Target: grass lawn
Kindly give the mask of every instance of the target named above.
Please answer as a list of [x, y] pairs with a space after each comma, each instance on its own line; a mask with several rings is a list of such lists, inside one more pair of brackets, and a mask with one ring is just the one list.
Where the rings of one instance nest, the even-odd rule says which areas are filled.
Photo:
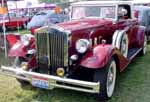
[[[61, 89], [47, 90], [36, 88], [34, 88], [30, 85], [29, 85], [22, 87], [20, 85], [15, 79], [15, 78], [8, 77], [1, 75], [0, 76], [0, 102], [101, 102], [94, 98], [89, 94], [84, 93], [80, 92], [73, 91]], [[107, 102], [150, 102], [150, 46], [149, 44], [147, 53], [144, 57], [142, 56], [138, 56], [128, 67], [125, 71], [118, 76], [118, 81], [117, 85], [113, 98]], [[5, 63], [1, 56], [0, 64]]]
[[[15, 30], [9, 30], [5, 33], [10, 34], [16, 33], [23, 34], [30, 34], [30, 31], [26, 29], [17, 29], [19, 30], [13, 29]], [[0, 34], [3, 34], [2, 30], [1, 32], [0, 30]]]

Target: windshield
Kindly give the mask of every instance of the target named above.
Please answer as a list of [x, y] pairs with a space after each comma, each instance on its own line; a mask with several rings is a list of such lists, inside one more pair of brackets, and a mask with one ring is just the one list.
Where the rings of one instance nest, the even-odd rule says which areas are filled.
[[115, 6], [74, 6], [72, 9], [72, 16], [71, 14], [72, 19], [75, 19], [87, 17], [95, 17], [104, 18], [108, 18], [115, 19]]

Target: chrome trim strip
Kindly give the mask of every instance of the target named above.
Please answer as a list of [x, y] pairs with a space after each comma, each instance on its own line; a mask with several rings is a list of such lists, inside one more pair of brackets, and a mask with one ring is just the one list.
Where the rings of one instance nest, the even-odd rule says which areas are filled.
[[[47, 55], [48, 59], [50, 59], [50, 43], [49, 45], [50, 41], [49, 34], [47, 34], [47, 49], [48, 47], [47, 51], [48, 49], [47, 53], [48, 57]], [[51, 64], [50, 61], [48, 61], [48, 68]]]
[[[59, 88], [61, 88], [73, 90], [84, 92], [93, 93], [99, 93], [100, 89], [100, 83], [98, 82], [92, 82], [77, 80], [67, 78], [63, 78], [55, 76], [43, 74], [33, 72], [29, 72], [21, 70], [21, 73], [26, 76], [26, 79], [31, 83], [32, 83], [32, 79], [33, 75], [35, 78], [35, 76], [48, 79], [49, 85], [48, 89], [52, 89], [56, 87]], [[1, 66], [1, 73], [5, 74], [5, 72], [9, 77], [10, 76], [18, 78], [24, 80], [23, 77], [18, 77], [17, 73], [16, 75], [17, 71], [17, 70], [11, 67]], [[64, 84], [60, 84], [56, 82], [61, 82]], [[64, 85], [66, 84], [71, 84], [69, 85]], [[76, 85], [79, 87], [74, 86]], [[7, 73], [11, 73], [9, 74], [7, 74]]]
[[[64, 40], [64, 47], [63, 45], [64, 49], [64, 57], [63, 55], [64, 59], [64, 66], [67, 67], [68, 67], [69, 63], [68, 64], [69, 60], [68, 62], [69, 54], [69, 50], [68, 52], [69, 46], [69, 36], [70, 35], [66, 34], [66, 32], [64, 32], [65, 34], [65, 36], [63, 40]], [[65, 41], [66, 40], [68, 41]]]

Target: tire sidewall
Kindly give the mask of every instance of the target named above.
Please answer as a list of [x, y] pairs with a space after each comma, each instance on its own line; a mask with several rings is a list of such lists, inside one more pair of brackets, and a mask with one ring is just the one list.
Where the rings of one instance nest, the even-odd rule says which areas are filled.
[[146, 35], [144, 35], [144, 39], [142, 51], [142, 55], [145, 55], [146, 53], [147, 47], [146, 49], [147, 43], [147, 39]]
[[116, 64], [116, 63], [114, 59], [113, 57], [109, 62], [105, 67], [106, 68], [100, 69], [95, 70], [94, 77], [94, 82], [100, 82], [100, 93], [97, 94], [97, 97], [101, 99], [108, 99], [112, 97], [115, 87], [117, 75], [117, 66], [115, 67], [116, 69], [115, 82], [113, 91], [111, 96], [108, 96], [107, 89], [107, 81], [108, 73], [110, 66], [112, 63], [113, 62], [115, 62], [115, 66]]
[[[110, 98], [112, 97], [115, 87], [116, 81], [117, 69], [116, 62], [113, 60], [111, 60], [110, 65], [108, 67], [107, 77], [108, 79], [108, 74], [111, 66], [115, 68], [113, 69], [114, 73], [114, 78], [113, 85], [112, 92], [109, 96], [108, 90], [107, 92], [107, 97]], [[107, 79], [107, 81], [108, 81], [108, 80]], [[106, 87], [107, 89], [107, 86]]]

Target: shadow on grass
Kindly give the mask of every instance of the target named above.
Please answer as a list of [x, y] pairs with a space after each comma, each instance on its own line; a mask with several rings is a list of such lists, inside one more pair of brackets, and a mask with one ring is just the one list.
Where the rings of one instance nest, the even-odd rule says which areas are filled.
[[51, 90], [41, 89], [33, 87], [31, 89], [31, 86], [25, 86], [27, 87], [23, 89], [27, 90], [31, 90], [36, 91], [38, 92], [32, 96], [33, 100], [31, 101], [35, 102], [33, 101], [38, 102], [105, 102], [103, 101], [98, 101], [93, 95], [80, 92], [72, 91], [71, 90], [59, 89], [58, 88]]

